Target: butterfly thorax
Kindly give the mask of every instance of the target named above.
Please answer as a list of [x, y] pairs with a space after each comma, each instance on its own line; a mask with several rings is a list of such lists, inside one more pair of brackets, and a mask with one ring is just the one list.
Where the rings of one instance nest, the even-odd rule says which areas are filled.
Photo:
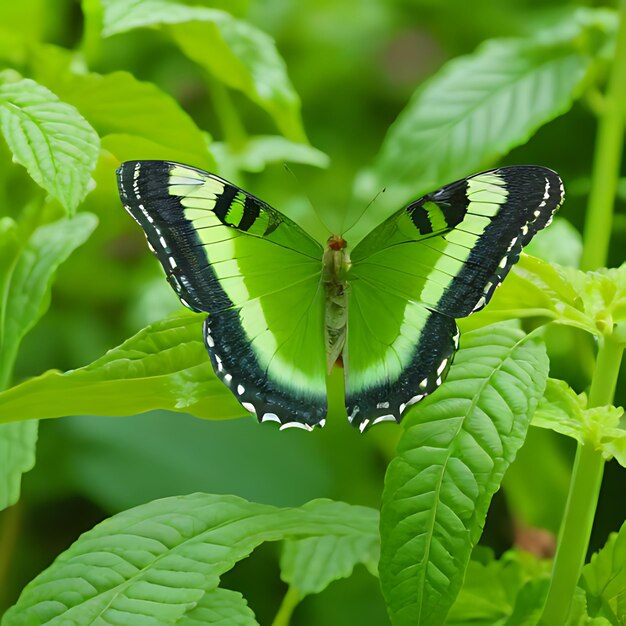
[[346, 340], [348, 309], [348, 294], [349, 290], [348, 275], [351, 263], [346, 241], [340, 235], [333, 235], [328, 239], [323, 258], [323, 283], [326, 295], [325, 328], [325, 335], [327, 362], [327, 369], [329, 373], [333, 366], [341, 356]]

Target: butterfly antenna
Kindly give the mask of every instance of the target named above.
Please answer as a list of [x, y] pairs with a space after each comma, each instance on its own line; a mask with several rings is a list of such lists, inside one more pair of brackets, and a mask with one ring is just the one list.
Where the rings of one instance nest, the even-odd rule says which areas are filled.
[[307, 202], [313, 213], [324, 227], [330, 233], [332, 232], [326, 223], [319, 214], [311, 200], [305, 188], [301, 182], [293, 171], [286, 162], [282, 164], [284, 168], [294, 179], [297, 183], [297, 187], [303, 194], [307, 201]]
[[356, 217], [352, 222], [349, 227], [343, 230], [343, 235], [347, 234], [359, 221], [362, 217], [369, 209], [379, 197], [381, 194], [385, 193], [386, 189], [385, 187], [380, 190], [376, 194]]

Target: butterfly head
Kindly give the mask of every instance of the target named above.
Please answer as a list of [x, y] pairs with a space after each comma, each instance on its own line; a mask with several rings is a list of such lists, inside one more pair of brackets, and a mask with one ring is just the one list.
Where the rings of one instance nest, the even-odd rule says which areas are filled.
[[327, 240], [327, 244], [330, 249], [334, 251], [340, 251], [346, 248], [347, 244], [346, 240], [339, 235], [334, 234]]

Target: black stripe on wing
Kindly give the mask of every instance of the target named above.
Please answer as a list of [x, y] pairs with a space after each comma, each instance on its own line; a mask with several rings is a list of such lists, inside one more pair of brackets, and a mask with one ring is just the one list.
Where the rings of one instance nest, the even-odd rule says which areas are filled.
[[[492, 173], [503, 179], [508, 194], [506, 199], [474, 245], [462, 269], [451, 281], [437, 305], [436, 310], [456, 318], [463, 317], [481, 309], [487, 304], [512, 267], [519, 259], [522, 249], [538, 231], [549, 225], [564, 198], [563, 184], [558, 174], [548, 168], [537, 166], [512, 166], [492, 170]], [[431, 197], [446, 214], [446, 205], [458, 205], [459, 191], [466, 179], [435, 192]], [[465, 207], [469, 206], [469, 200], [465, 199]]]

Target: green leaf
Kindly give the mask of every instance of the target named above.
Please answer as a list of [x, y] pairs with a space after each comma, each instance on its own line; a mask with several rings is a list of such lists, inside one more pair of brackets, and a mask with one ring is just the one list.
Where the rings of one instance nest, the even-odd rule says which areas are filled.
[[306, 141], [300, 117], [300, 101], [288, 78], [284, 62], [280, 56], [271, 37], [246, 22], [236, 19], [225, 11], [181, 4], [164, 0], [103, 0], [104, 15], [103, 22], [103, 36], [107, 37], [133, 29], [147, 26], [170, 25], [168, 30], [183, 52], [229, 87], [240, 90], [269, 113], [282, 133], [289, 139], [298, 142]]
[[612, 622], [604, 617], [598, 616], [590, 616], [588, 607], [587, 598], [584, 591], [578, 586], [574, 592], [569, 613], [564, 626], [612, 626], [621, 624], [614, 618]]
[[68, 212], [72, 214], [87, 193], [91, 173], [95, 166], [100, 146], [98, 135], [74, 107], [61, 101], [52, 92], [31, 80], [25, 79], [9, 82], [9, 74], [0, 75], [0, 127], [16, 161], [25, 167], [32, 178], [63, 205]]
[[[18, 238], [18, 227], [7, 217], [0, 222], [0, 390], [8, 385], [20, 342], [24, 336], [36, 323], [48, 308], [52, 282], [58, 266], [67, 259], [74, 249], [83, 244], [93, 231], [97, 223], [95, 216], [88, 214], [80, 214], [71, 220], [65, 219], [36, 228], [25, 244], [21, 245]], [[38, 426], [36, 421], [0, 425], [0, 510], [14, 504], [19, 498], [21, 475], [34, 467]], [[12, 420], [19, 419], [19, 413], [13, 415]]]
[[582, 254], [582, 237], [578, 230], [568, 221], [561, 217], [555, 217], [550, 227], [539, 232], [525, 248], [527, 254], [538, 257], [549, 262], [564, 266], [578, 268]]
[[93, 214], [82, 213], [71, 219], [64, 219], [38, 227], [12, 260], [11, 264], [0, 269], [4, 277], [2, 281], [4, 288], [0, 305], [0, 372], [4, 373], [4, 378], [0, 382], [2, 387], [6, 386], [17, 352], [19, 344], [26, 333], [33, 327], [49, 306], [50, 294], [53, 279], [57, 269], [70, 255], [73, 251], [87, 240], [97, 225], [97, 219]]
[[379, 552], [379, 536], [371, 536], [349, 536], [339, 537], [335, 536], [313, 537], [285, 543], [281, 559], [281, 578], [297, 591], [300, 597], [321, 592], [333, 581], [342, 578], [347, 578], [351, 575], [355, 565], [363, 562], [372, 574], [377, 575], [377, 567]]
[[241, 416], [243, 411], [239, 404], [213, 373], [203, 340], [202, 325], [205, 315], [185, 311], [148, 326], [137, 334], [86, 367], [66, 372], [49, 371], [38, 377], [26, 381], [0, 394], [0, 421], [86, 414], [99, 415], [130, 415], [160, 408], [191, 413], [196, 416], [211, 419], [223, 419]]
[[394, 625], [442, 624], [460, 588], [472, 548], [479, 538], [491, 498], [500, 485], [504, 473], [522, 444], [533, 412], [543, 392], [548, 371], [548, 361], [544, 345], [536, 338], [524, 336], [520, 331], [508, 325], [497, 325], [462, 335], [461, 346], [445, 385], [425, 400], [409, 415], [396, 457], [390, 464], [386, 475], [381, 518], [381, 556], [379, 571], [387, 606]]
[[[75, 106], [103, 138], [103, 145], [111, 150], [111, 144], [106, 142], [109, 136], [126, 137], [124, 142], [116, 141], [114, 153], [120, 160], [137, 159], [155, 159], [176, 160], [207, 169], [215, 169], [215, 163], [208, 150], [205, 136], [192, 119], [173, 98], [151, 83], [139, 81], [130, 73], [120, 71], [105, 75], [92, 74], [74, 75], [64, 81], [60, 81], [57, 93], [65, 101]], [[149, 149], [145, 149], [145, 140], [150, 142]]]
[[513, 318], [541, 317], [581, 329], [592, 334], [597, 334], [598, 330], [594, 319], [586, 312], [583, 300], [571, 280], [572, 275], [585, 275], [577, 270], [561, 267], [522, 253], [520, 260], [484, 310], [462, 321], [461, 327], [466, 330]]
[[600, 452], [605, 460], [615, 459], [626, 468], [626, 431], [620, 424], [625, 411], [622, 407], [606, 406], [587, 408], [587, 398], [585, 394], [576, 395], [566, 382], [549, 378], [544, 394], [533, 417], [533, 425], [551, 430], [575, 439], [583, 445], [591, 445]]
[[286, 162], [301, 163], [323, 168], [328, 167], [330, 159], [326, 154], [307, 144], [293, 142], [281, 136], [270, 135], [250, 137], [243, 146], [235, 151], [227, 143], [213, 143], [210, 148], [220, 165], [235, 172], [240, 170], [250, 172], [261, 172], [270, 163], [281, 163]]
[[625, 615], [626, 603], [625, 591], [626, 587], [626, 522], [617, 533], [611, 533], [604, 547], [592, 556], [590, 563], [584, 566], [582, 576], [582, 583], [587, 595], [587, 604], [592, 615], [611, 618], [611, 623], [619, 624]]
[[491, 557], [482, 562], [471, 560], [468, 565], [463, 586], [446, 620], [446, 626], [464, 626], [468, 624], [475, 626], [490, 626], [494, 624], [529, 624], [529, 622], [517, 621], [518, 617], [540, 614], [549, 582], [550, 562], [539, 560], [529, 553], [511, 550], [497, 560]]
[[176, 622], [177, 626], [259, 626], [253, 612], [248, 606], [246, 600], [240, 593], [228, 589], [216, 588], [204, 594], [193, 610], [187, 612], [181, 619]]
[[36, 458], [35, 454], [38, 430], [38, 423], [36, 420], [0, 425], [0, 511], [14, 504], [19, 500], [22, 474], [26, 473], [34, 467]]
[[[377, 512], [371, 509], [325, 500], [312, 501], [300, 508], [284, 509], [249, 502], [233, 496], [193, 494], [154, 501], [114, 516], [83, 535], [45, 571], [25, 588], [16, 605], [7, 611], [2, 622], [3, 626], [17, 625], [34, 621], [38, 624], [61, 623], [175, 624], [188, 613], [197, 620], [197, 606], [212, 601], [206, 595], [218, 586], [220, 576], [262, 542], [319, 535], [377, 537]], [[225, 600], [223, 595], [215, 599], [216, 604]]]
[[585, 313], [595, 326], [597, 333], [611, 333], [617, 323], [626, 323], [626, 262], [620, 268], [603, 268], [585, 273], [571, 268], [563, 268], [564, 273], [582, 301], [583, 309]]
[[591, 67], [596, 49], [615, 33], [616, 15], [605, 10], [582, 9], [574, 12], [557, 26], [539, 31], [530, 39], [492, 39], [479, 47], [473, 54], [451, 60], [414, 94], [410, 102], [390, 128], [371, 172], [362, 177], [356, 188], [360, 199], [371, 199], [382, 187], [387, 187], [386, 204], [378, 203], [386, 209], [435, 189], [444, 184], [489, 166], [512, 148], [525, 143], [540, 126], [567, 111], [581, 90], [581, 86]]

